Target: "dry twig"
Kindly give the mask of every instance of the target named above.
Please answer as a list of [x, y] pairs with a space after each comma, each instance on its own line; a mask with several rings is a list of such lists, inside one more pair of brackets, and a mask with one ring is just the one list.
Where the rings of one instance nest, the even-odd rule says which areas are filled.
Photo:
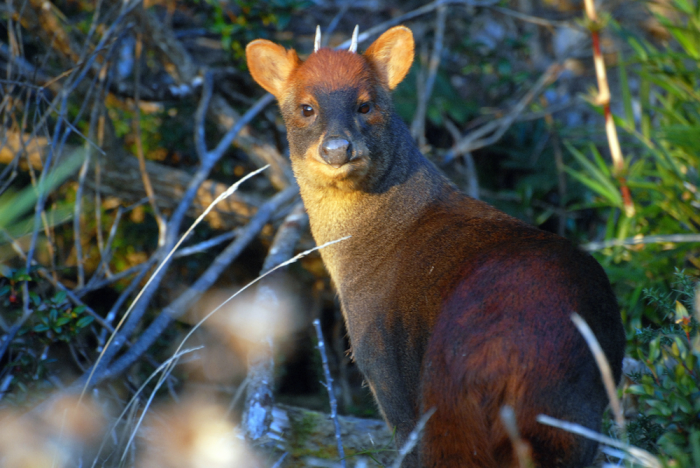
[[432, 93], [438, 69], [441, 59], [443, 48], [447, 7], [443, 5], [437, 9], [434, 43], [428, 67], [428, 74], [419, 97], [416, 111], [410, 128], [412, 137], [416, 140], [421, 148], [426, 146], [427, 142], [425, 135], [425, 119], [429, 100]]
[[315, 319], [313, 323], [318, 339], [318, 347], [321, 357], [325, 380], [325, 386], [329, 396], [330, 406], [331, 411], [330, 416], [334, 423], [337, 447], [341, 466], [342, 468], [346, 468], [345, 455], [342, 441], [340, 423], [339, 425], [337, 410], [337, 403], [333, 389], [332, 383], [333, 381], [328, 364], [328, 361], [325, 349], [325, 345], [319, 319]]

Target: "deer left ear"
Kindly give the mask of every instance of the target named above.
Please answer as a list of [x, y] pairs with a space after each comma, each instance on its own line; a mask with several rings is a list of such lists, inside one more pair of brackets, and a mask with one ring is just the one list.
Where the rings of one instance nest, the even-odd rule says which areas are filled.
[[408, 72], [413, 61], [414, 55], [414, 42], [412, 32], [407, 28], [403, 26], [397, 26], [387, 31], [378, 38], [367, 50], [364, 55], [373, 63], [375, 64], [384, 77], [390, 89], [394, 89], [404, 78]]
[[248, 44], [246, 48], [246, 55], [248, 67], [252, 76], [257, 83], [280, 100], [284, 93], [285, 89], [285, 83], [294, 69], [301, 63], [295, 51], [291, 49], [289, 50], [268, 40], [259, 39]]

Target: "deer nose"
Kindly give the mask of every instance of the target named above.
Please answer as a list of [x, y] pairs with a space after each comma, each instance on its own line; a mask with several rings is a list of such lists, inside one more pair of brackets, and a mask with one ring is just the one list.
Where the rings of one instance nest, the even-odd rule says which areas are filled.
[[320, 153], [325, 162], [335, 168], [338, 168], [349, 162], [351, 158], [351, 145], [348, 140], [340, 138], [332, 138], [334, 139], [329, 139], [323, 142]]

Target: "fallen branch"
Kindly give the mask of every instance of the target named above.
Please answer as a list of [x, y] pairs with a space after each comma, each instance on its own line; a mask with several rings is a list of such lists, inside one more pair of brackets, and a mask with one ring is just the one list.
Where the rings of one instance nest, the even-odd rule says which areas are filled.
[[[269, 432], [272, 420], [274, 371], [274, 359], [272, 353], [272, 337], [266, 337], [262, 346], [256, 347], [256, 352], [251, 354], [248, 375], [249, 383], [247, 388], [244, 412], [242, 423], [246, 436], [250, 440], [258, 441]], [[263, 264], [261, 275], [265, 275], [273, 268], [292, 258], [296, 244], [308, 225], [308, 217], [304, 211], [303, 205], [299, 202], [288, 216], [278, 230]], [[269, 302], [279, 302], [274, 282], [276, 278], [272, 277], [261, 282], [258, 288], [255, 301], [260, 303]], [[274, 307], [271, 303], [266, 307]]]
[[[92, 190], [99, 190], [103, 196], [117, 198], [125, 204], [137, 203], [146, 196], [142, 181], [138, 160], [134, 157], [129, 156], [120, 159], [118, 163], [109, 159], [101, 161], [99, 186], [96, 179], [91, 177], [86, 177], [86, 187]], [[164, 211], [171, 211], [176, 208], [179, 200], [192, 180], [192, 175], [184, 170], [177, 169], [152, 161], [145, 161], [145, 170], [152, 183], [155, 196], [159, 208]], [[43, 160], [51, 144], [48, 138], [7, 131], [5, 144], [0, 150], [0, 164], [11, 164], [17, 157], [21, 157], [20, 168], [28, 169], [25, 161], [29, 161], [34, 169], [41, 169]], [[238, 227], [253, 215], [259, 204], [257, 198], [236, 193], [221, 202], [205, 219], [215, 229], [233, 229]], [[187, 216], [198, 217], [213, 200], [227, 189], [227, 185], [211, 180], [207, 180], [202, 183], [192, 204], [187, 212]], [[67, 146], [63, 150], [69, 154], [78, 148]]]

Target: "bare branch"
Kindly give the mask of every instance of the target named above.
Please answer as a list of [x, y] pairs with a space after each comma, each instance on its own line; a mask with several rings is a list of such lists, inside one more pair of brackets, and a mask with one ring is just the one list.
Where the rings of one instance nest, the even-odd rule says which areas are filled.
[[[297, 195], [297, 187], [292, 187], [279, 193], [268, 202], [261, 207], [251, 221], [236, 239], [219, 255], [192, 286], [162, 311], [159, 315], [141, 335], [132, 348], [128, 351], [103, 372], [96, 372], [92, 379], [87, 379], [85, 375], [80, 380], [82, 385], [89, 380], [89, 386], [93, 386], [103, 380], [118, 375], [132, 365], [153, 343], [160, 336], [170, 323], [181, 315], [205, 292], [211, 287], [221, 274], [230, 264], [255, 237], [278, 209]], [[137, 321], [133, 319], [134, 325], [129, 327], [125, 326], [119, 337], [114, 339], [114, 348], [118, 350], [119, 346], [132, 332]], [[113, 356], [116, 351], [109, 353]]]

